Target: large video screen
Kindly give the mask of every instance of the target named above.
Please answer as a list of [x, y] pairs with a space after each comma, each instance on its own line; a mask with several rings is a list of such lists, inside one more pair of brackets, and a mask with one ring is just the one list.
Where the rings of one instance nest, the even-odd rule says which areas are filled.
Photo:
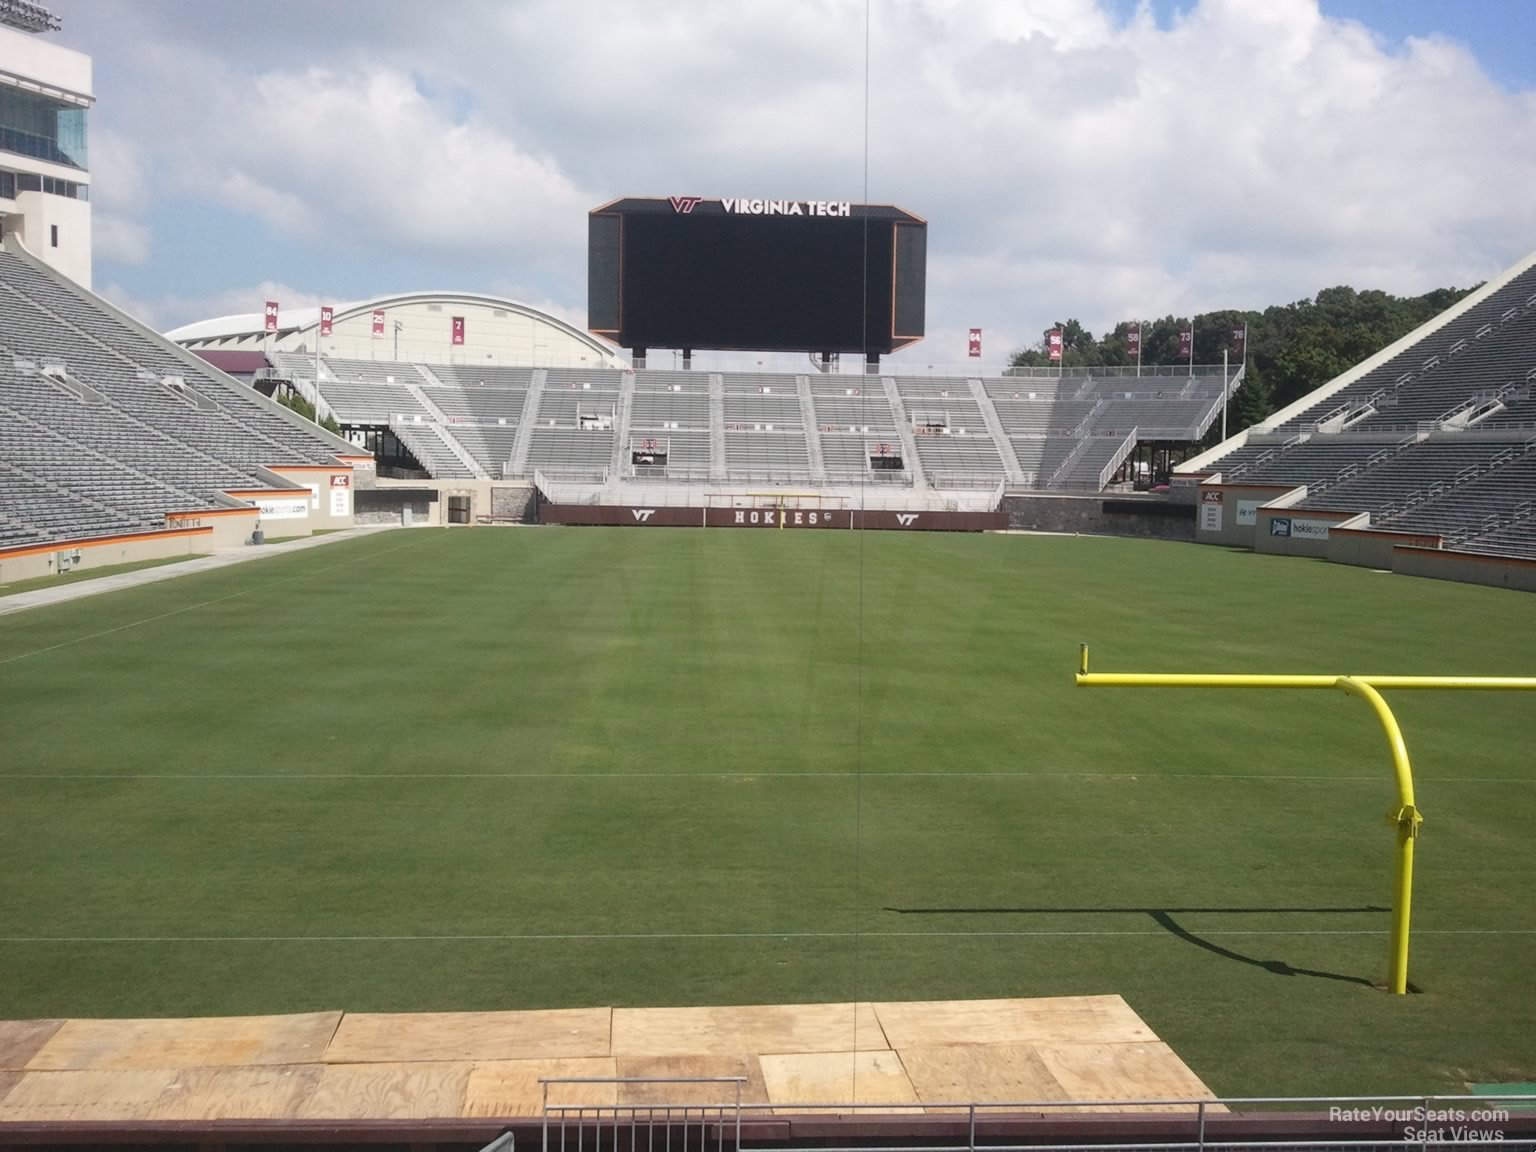
[[925, 239], [925, 223], [898, 209], [808, 201], [767, 201], [780, 211], [763, 211], [763, 201], [699, 201], [682, 211], [675, 201], [622, 201], [593, 213], [589, 254], [589, 327], [624, 347], [643, 348], [885, 353], [922, 337]]

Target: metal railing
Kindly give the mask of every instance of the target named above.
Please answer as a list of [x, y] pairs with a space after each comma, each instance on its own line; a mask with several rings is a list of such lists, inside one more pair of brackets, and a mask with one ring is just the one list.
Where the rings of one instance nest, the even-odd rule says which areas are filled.
[[1099, 474], [1097, 486], [1101, 491], [1108, 485], [1110, 479], [1117, 471], [1134, 450], [1138, 442], [1139, 428], [1133, 428], [1127, 434], [1123, 442], [1116, 450]]
[[[744, 1077], [691, 1079], [567, 1078], [544, 1080], [543, 1152], [745, 1152], [754, 1147], [780, 1152], [819, 1152], [844, 1148], [867, 1152], [1018, 1152], [1047, 1148], [1060, 1152], [1214, 1152], [1349, 1149], [1420, 1151], [1498, 1144], [1503, 1149], [1536, 1150], [1536, 1095], [1484, 1096], [1276, 1097], [1178, 1098], [980, 1102], [969, 1101], [909, 1103], [747, 1101], [741, 1098]], [[550, 1103], [551, 1085], [581, 1086], [589, 1103]], [[821, 1118], [814, 1135], [799, 1139], [785, 1117]], [[849, 1124], [846, 1137], [832, 1133], [827, 1122], [835, 1119]], [[709, 1099], [687, 1100], [682, 1090], [689, 1085]], [[754, 1127], [756, 1118], [773, 1119], [776, 1131]], [[589, 1100], [612, 1085], [612, 1102]], [[662, 1104], [657, 1088], [679, 1095]]]
[[[743, 1077], [587, 1078], [542, 1078], [542, 1152], [673, 1152], [737, 1152], [741, 1145]], [[603, 1095], [602, 1089], [612, 1087], [614, 1102], [550, 1103], [550, 1088], [575, 1088], [590, 1095]], [[650, 1096], [657, 1091], [679, 1094], [664, 1103], [620, 1102], [619, 1095]], [[685, 1099], [690, 1088], [696, 1097], [718, 1096], [722, 1099]]]

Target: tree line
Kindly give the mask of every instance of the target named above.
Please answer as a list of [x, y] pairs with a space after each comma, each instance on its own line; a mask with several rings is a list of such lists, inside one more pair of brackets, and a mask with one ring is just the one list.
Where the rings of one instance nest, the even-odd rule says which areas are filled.
[[[1411, 331], [1476, 289], [1441, 288], [1415, 297], [1399, 297], [1377, 290], [1357, 291], [1347, 285], [1320, 290], [1315, 297], [1258, 311], [1219, 310], [1194, 316], [1194, 359], [1197, 364], [1219, 363], [1224, 351], [1234, 348], [1234, 330], [1247, 329], [1247, 370], [1243, 384], [1233, 398], [1229, 431], [1245, 428], [1297, 399]], [[1136, 356], [1127, 348], [1126, 335], [1137, 323], [1124, 321], [1098, 339], [1075, 318], [1051, 325], [1062, 332], [1063, 367], [1133, 366]], [[1142, 322], [1143, 365], [1178, 365], [1178, 334], [1188, 319], [1170, 316]], [[1046, 348], [1048, 329], [1038, 343], [1014, 352], [1009, 362], [1014, 366], [1050, 366]]]

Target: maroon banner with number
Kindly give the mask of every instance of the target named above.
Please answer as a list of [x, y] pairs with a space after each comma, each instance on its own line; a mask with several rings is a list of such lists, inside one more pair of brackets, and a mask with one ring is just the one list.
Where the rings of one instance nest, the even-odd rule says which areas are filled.
[[1192, 353], [1193, 332], [1191, 328], [1185, 327], [1180, 329], [1178, 336], [1178, 343], [1177, 358], [1181, 360], [1191, 359]]
[[1246, 358], [1246, 340], [1247, 332], [1246, 325], [1232, 329], [1232, 344], [1231, 355], [1233, 359], [1240, 361]]
[[266, 301], [264, 312], [264, 329], [268, 332], [276, 332], [278, 328], [279, 303], [275, 301]]
[[375, 337], [383, 337], [385, 329], [385, 315], [384, 310], [380, 309], [372, 311], [372, 335]]
[[974, 358], [980, 357], [982, 353], [981, 345], [982, 339], [982, 329], [978, 328], [971, 328], [969, 331], [968, 342], [968, 356]]
[[454, 316], [452, 319], [452, 345], [463, 345], [465, 342], [465, 318], [461, 316]]
[[331, 336], [333, 332], [333, 308], [330, 306], [323, 306], [320, 308], [319, 331], [319, 336]]
[[1141, 353], [1142, 335], [1141, 327], [1138, 325], [1128, 330], [1125, 337], [1128, 354], [1139, 359]]
[[1049, 361], [1058, 362], [1062, 359], [1063, 345], [1063, 335], [1062, 330], [1057, 329], [1047, 332], [1047, 344]]

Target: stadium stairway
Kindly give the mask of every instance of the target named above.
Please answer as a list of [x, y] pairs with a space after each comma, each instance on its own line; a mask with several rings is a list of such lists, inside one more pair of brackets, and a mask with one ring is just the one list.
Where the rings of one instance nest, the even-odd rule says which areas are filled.
[[904, 456], [909, 463], [909, 469], [915, 490], [926, 492], [929, 488], [927, 474], [919, 455], [913, 427], [898, 389], [895, 378], [891, 376], [881, 376], [881, 384], [895, 417], [897, 433], [902, 443]]
[[724, 401], [724, 379], [722, 373], [710, 373], [709, 381], [710, 477], [712, 481], [721, 482], [727, 479]]
[[524, 402], [524, 406], [512, 452], [511, 471], [513, 475], [525, 475], [535, 423], [547, 379], [547, 372], [543, 369], [535, 369], [531, 376]]
[[[408, 379], [401, 380], [405, 387], [431, 416], [439, 438], [470, 476], [479, 479], [485, 479], [489, 476], [472, 455], [453, 435], [449, 418], [420, 385]], [[441, 381], [432, 373], [429, 367], [423, 364], [416, 364], [416, 369], [429, 383], [441, 385]]]
[[970, 378], [967, 382], [981, 412], [985, 425], [997, 444], [1009, 483], [1021, 484], [1025, 482], [1024, 473], [1014, 449], [995, 407], [980, 378]]
[[800, 374], [796, 379], [802, 424], [806, 431], [808, 457], [812, 482], [818, 486], [825, 485], [827, 476], [824, 456], [808, 377]]
[[625, 475], [629, 462], [629, 450], [636, 383], [636, 375], [632, 372], [623, 374], [619, 389], [615, 422], [615, 434], [609, 462], [609, 477], [616, 479]]

